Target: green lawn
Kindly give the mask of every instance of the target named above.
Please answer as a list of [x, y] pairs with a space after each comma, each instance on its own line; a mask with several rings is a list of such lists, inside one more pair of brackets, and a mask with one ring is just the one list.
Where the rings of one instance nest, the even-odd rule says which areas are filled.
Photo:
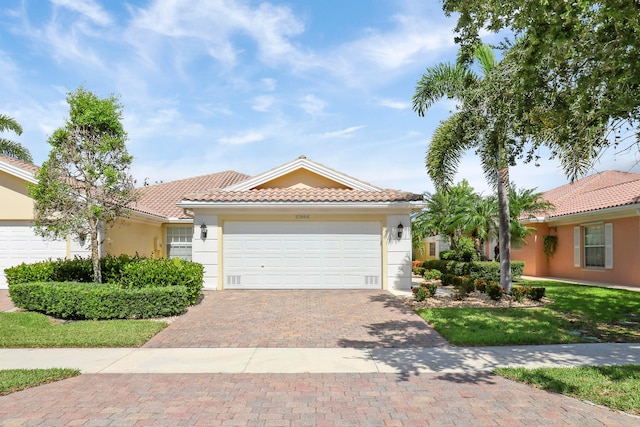
[[421, 309], [416, 311], [450, 342], [455, 345], [464, 346], [519, 345], [524, 344], [553, 344], [587, 342], [640, 342], [640, 318], [635, 317], [640, 313], [640, 292], [575, 285], [562, 282], [540, 281], [522, 281], [520, 284], [546, 287], [546, 295], [555, 302], [542, 308], [523, 309], [519, 308], [443, 308]]
[[51, 320], [42, 314], [30, 312], [12, 312], [10, 313], [0, 313], [0, 348], [15, 348], [19, 347], [28, 348], [61, 347], [139, 347], [168, 325], [163, 322], [144, 320], [79, 321], [60, 323]]
[[640, 365], [619, 366], [584, 367], [566, 368], [538, 368], [534, 369], [514, 368], [498, 368], [495, 373], [509, 379], [519, 381], [532, 386], [549, 391], [559, 393], [628, 413], [640, 415]]
[[80, 371], [73, 369], [68, 369], [54, 368], [52, 369], [22, 369], [0, 370], [0, 396], [19, 391], [27, 388], [49, 383], [80, 375]]

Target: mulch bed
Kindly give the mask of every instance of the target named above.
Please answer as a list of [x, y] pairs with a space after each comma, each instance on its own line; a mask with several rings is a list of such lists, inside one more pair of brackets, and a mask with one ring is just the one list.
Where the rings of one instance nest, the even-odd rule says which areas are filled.
[[456, 292], [453, 286], [446, 286], [438, 285], [438, 290], [435, 296], [428, 298], [421, 302], [417, 302], [413, 296], [403, 298], [403, 302], [412, 309], [431, 308], [459, 307], [490, 308], [539, 308], [551, 303], [554, 301], [544, 296], [541, 301], [536, 301], [526, 298], [521, 302], [517, 302], [509, 294], [504, 294], [500, 300], [496, 301], [492, 300], [486, 293], [482, 293], [478, 291], [473, 292], [463, 299], [456, 299], [454, 296]]

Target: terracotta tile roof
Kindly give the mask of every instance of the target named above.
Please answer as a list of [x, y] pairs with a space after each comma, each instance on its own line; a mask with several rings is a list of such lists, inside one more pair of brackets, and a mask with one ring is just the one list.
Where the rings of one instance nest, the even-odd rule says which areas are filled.
[[554, 204], [555, 209], [550, 212], [550, 218], [592, 211], [640, 203], [640, 174], [612, 170], [591, 175], [573, 182], [548, 191], [543, 194], [544, 198]]
[[255, 189], [244, 191], [229, 191], [221, 190], [195, 193], [185, 196], [185, 200], [193, 201], [228, 202], [379, 202], [412, 201], [423, 200], [421, 195], [395, 190], [386, 190], [374, 191], [328, 188], [297, 188], [279, 188], [277, 189]]
[[141, 197], [135, 205], [134, 209], [147, 213], [161, 216], [169, 218], [188, 218], [184, 214], [182, 209], [176, 206], [183, 198], [187, 194], [199, 191], [212, 191], [229, 186], [249, 178], [250, 176], [240, 173], [232, 171], [227, 171], [200, 176], [142, 187], [138, 189], [141, 193]]
[[8, 163], [14, 166], [22, 169], [33, 174], [37, 173], [40, 168], [32, 163], [25, 162], [21, 160], [8, 156], [0, 154], [0, 161]]

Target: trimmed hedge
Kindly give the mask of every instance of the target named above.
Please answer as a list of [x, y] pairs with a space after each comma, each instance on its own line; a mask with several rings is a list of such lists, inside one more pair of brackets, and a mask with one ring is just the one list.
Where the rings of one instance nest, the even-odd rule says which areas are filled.
[[58, 318], [80, 320], [96, 320], [163, 317], [178, 315], [184, 312], [189, 304], [188, 289], [184, 286], [154, 287], [131, 289], [124, 289], [114, 284], [103, 284], [68, 282], [37, 282], [29, 283], [9, 284], [9, 295], [16, 306], [27, 310], [40, 312]]
[[[17, 266], [5, 269], [6, 279], [9, 285], [18, 283], [37, 282], [59, 282], [70, 281], [88, 283], [93, 281], [93, 268], [91, 258], [81, 258], [77, 257], [71, 260], [63, 259], [45, 261], [29, 264], [23, 263]], [[133, 256], [125, 255], [113, 256], [109, 255], [100, 259], [102, 277], [104, 283], [114, 283], [118, 282], [122, 269], [128, 264], [134, 262], [138, 262], [144, 258], [137, 256]]]
[[117, 257], [109, 256], [100, 259], [104, 284], [92, 283], [93, 275], [91, 258], [77, 258], [70, 260], [47, 261], [31, 264], [23, 264], [5, 270], [11, 298], [16, 306], [29, 310], [36, 311], [64, 319], [103, 319], [144, 318], [176, 315], [182, 313], [188, 305], [196, 304], [202, 291], [204, 269], [201, 264], [177, 259], [147, 259], [136, 256], [121, 255]]
[[[494, 281], [499, 281], [500, 277], [500, 264], [495, 262], [487, 261], [464, 262], [433, 259], [424, 262], [424, 267], [428, 269], [438, 269], [444, 274], [448, 274], [456, 276], [469, 276], [475, 279], [482, 279]], [[511, 261], [512, 278], [516, 279], [522, 276], [524, 269], [524, 262], [520, 261]]]
[[[139, 288], [177, 286], [186, 286], [190, 304], [196, 304], [202, 291], [204, 267], [200, 264], [175, 258], [171, 259], [161, 258], [148, 259], [137, 256], [121, 255], [117, 257], [108, 256], [101, 259], [103, 282], [117, 285], [122, 288]], [[6, 279], [9, 285], [21, 283], [38, 282], [74, 282], [91, 283], [93, 279], [92, 262], [90, 258], [76, 258], [72, 260], [45, 261], [31, 264], [24, 264], [5, 269]]]
[[163, 258], [159, 259], [144, 259], [137, 262], [133, 262], [126, 264], [122, 270], [119, 283], [123, 288], [142, 288], [176, 286], [183, 286], [187, 288], [188, 295], [190, 304], [196, 304], [201, 293], [203, 282], [204, 267], [200, 264], [175, 258], [171, 259]]

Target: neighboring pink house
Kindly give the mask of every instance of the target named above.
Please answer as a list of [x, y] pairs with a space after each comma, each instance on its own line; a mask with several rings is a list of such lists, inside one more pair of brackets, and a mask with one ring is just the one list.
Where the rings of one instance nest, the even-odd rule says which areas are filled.
[[[556, 207], [546, 216], [527, 221], [527, 225], [537, 229], [527, 240], [527, 244], [520, 249], [512, 248], [512, 259], [526, 261], [524, 275], [602, 282], [629, 286], [640, 287], [640, 174], [617, 171], [604, 171], [545, 192], [542, 196]], [[544, 251], [545, 236], [556, 236], [556, 252], [547, 258]]]

